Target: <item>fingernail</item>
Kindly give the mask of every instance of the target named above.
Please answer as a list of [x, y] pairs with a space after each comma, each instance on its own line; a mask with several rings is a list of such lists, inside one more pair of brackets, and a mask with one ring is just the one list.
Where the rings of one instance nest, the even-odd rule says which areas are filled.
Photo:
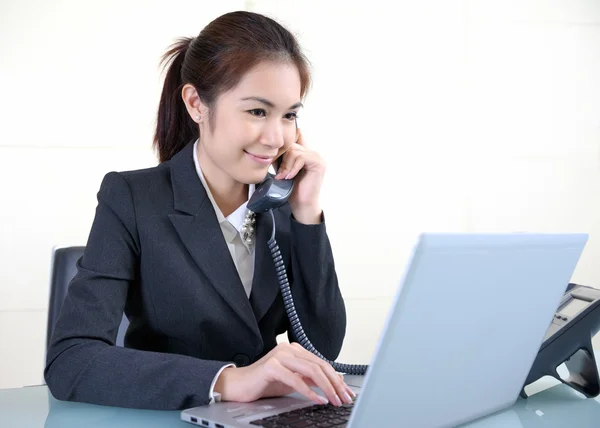
[[336, 393], [336, 403], [338, 406], [342, 406], [343, 403], [342, 402], [338, 395]]
[[323, 404], [328, 404], [329, 402], [327, 398], [322, 396], [318, 396], [318, 401], [319, 401]]
[[291, 173], [288, 173], [285, 178], [286, 180], [290, 179]]
[[347, 402], [348, 404], [352, 403], [352, 399], [348, 393], [346, 391], [344, 394]]

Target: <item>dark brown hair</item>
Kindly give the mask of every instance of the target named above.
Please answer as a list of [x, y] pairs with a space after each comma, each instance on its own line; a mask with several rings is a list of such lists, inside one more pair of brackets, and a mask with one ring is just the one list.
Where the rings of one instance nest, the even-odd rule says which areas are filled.
[[301, 81], [301, 96], [304, 97], [310, 84], [310, 75], [308, 61], [303, 54], [295, 37], [281, 25], [272, 19], [256, 13], [245, 11], [238, 11], [225, 14], [212, 21], [194, 38], [182, 38], [172, 45], [164, 55], [161, 62], [165, 67], [170, 63], [165, 78], [159, 105], [154, 142], [154, 146], [158, 153], [160, 162], [167, 161], [177, 153], [188, 143], [199, 137], [197, 123], [192, 120], [187, 111], [180, 93], [184, 85], [189, 83], [195, 87], [201, 100], [209, 109], [209, 123], [212, 124], [213, 107], [219, 95], [233, 88], [246, 72], [263, 60], [278, 60], [291, 61], [297, 66]]

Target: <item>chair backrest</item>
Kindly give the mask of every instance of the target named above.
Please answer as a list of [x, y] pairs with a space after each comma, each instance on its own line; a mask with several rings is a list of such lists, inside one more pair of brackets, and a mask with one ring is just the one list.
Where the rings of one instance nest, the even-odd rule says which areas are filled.
[[[73, 246], [71, 247], [54, 247], [52, 253], [50, 292], [47, 323], [46, 349], [48, 347], [52, 334], [53, 329], [60, 312], [63, 303], [67, 293], [70, 282], [77, 272], [76, 262], [83, 256], [85, 246]], [[116, 341], [116, 346], [123, 346], [124, 338], [125, 333], [129, 324], [127, 317], [123, 314]]]

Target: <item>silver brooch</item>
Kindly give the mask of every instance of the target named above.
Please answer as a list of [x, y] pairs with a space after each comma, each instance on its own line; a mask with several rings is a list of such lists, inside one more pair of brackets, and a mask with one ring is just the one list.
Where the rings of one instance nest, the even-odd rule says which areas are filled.
[[255, 218], [256, 214], [248, 209], [247, 211], [241, 229], [243, 242], [250, 246], [253, 244], [253, 240], [255, 232]]

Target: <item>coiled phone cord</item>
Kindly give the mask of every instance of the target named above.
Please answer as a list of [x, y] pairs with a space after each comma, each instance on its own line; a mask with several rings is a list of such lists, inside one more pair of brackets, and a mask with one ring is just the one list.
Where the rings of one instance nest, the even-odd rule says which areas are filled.
[[322, 355], [313, 345], [307, 337], [303, 329], [296, 311], [291, 292], [284, 263], [277, 243], [275, 237], [275, 218], [272, 210], [269, 210], [272, 220], [273, 227], [271, 237], [268, 244], [275, 266], [278, 280], [282, 295], [286, 312], [294, 335], [300, 344], [306, 349], [320, 358], [328, 362], [336, 371], [347, 374], [354, 375], [365, 375], [368, 369], [368, 365], [358, 365], [339, 363], [331, 361]]

